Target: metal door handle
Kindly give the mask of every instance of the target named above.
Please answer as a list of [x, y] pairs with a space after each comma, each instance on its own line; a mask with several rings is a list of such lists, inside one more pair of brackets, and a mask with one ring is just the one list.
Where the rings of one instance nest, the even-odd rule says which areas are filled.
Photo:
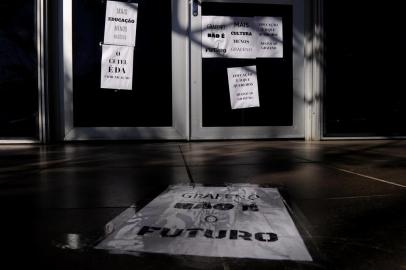
[[194, 17], [198, 16], [199, 4], [199, 0], [193, 0], [193, 16], [196, 16]]

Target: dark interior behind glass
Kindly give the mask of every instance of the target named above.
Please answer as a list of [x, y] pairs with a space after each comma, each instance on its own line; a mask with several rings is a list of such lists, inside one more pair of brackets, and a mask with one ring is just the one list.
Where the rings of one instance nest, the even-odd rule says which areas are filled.
[[325, 29], [326, 41], [325, 46], [326, 84], [326, 89], [324, 101], [324, 136], [406, 136], [406, 92], [404, 88], [404, 65], [406, 58], [405, 29], [401, 19], [404, 17], [403, 10], [399, 5], [387, 5], [382, 3], [374, 2], [348, 1], [325, 1]]
[[[202, 15], [225, 16], [237, 16], [241, 17], [256, 16], [269, 16], [282, 17], [283, 25], [283, 48], [284, 54], [283, 58], [241, 59], [217, 58], [206, 58], [202, 59], [202, 82], [203, 126], [207, 127], [226, 126], [291, 126], [293, 122], [293, 86], [292, 39], [292, 6], [282, 5], [273, 5], [242, 3], [222, 3], [204, 2], [202, 5]], [[260, 107], [231, 110], [227, 74], [227, 68], [232, 67], [236, 67], [251, 66], [256, 64], [259, 91]]]
[[143, 1], [130, 1], [138, 4], [138, 16], [134, 64], [133, 91], [106, 89], [101, 89], [100, 85], [102, 48], [99, 43], [103, 41], [106, 1], [100, 0], [73, 0], [73, 97], [74, 127], [130, 127], [153, 126], [172, 126], [172, 81], [171, 58], [171, 1], [165, 0]]
[[0, 2], [1, 17], [0, 15], [0, 138], [27, 138], [38, 139], [38, 99], [36, 37], [36, 32], [35, 0], [16, 1], [4, 0]]

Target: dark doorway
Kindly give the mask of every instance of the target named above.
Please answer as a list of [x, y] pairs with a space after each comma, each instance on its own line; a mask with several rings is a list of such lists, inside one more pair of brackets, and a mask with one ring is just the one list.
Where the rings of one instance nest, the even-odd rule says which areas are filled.
[[104, 30], [106, 6], [106, 1], [100, 0], [73, 0], [73, 110], [75, 127], [172, 127], [172, 88], [171, 6], [171, 1], [164, 0], [152, 1], [130, 1], [138, 4], [137, 32], [134, 58], [133, 89], [129, 91], [110, 89], [100, 89], [100, 82], [102, 49], [100, 45], [104, 38]]
[[[202, 58], [202, 88], [203, 122], [203, 127], [254, 126], [291, 126], [293, 123], [293, 74], [292, 51], [293, 47], [292, 42], [293, 31], [292, 22], [292, 6], [288, 5], [257, 4], [247, 3], [222, 3], [204, 2], [202, 5], [202, 15], [207, 16], [235, 16], [239, 17], [262, 16], [281, 17], [283, 22], [283, 48], [284, 54], [282, 58], [232, 59], [234, 58]], [[242, 110], [231, 110], [227, 76], [226, 68], [235, 67], [250, 66], [254, 64], [257, 68], [257, 73], [261, 106]]]
[[406, 59], [406, 43], [404, 38], [405, 28], [401, 22], [402, 15], [400, 5], [386, 5], [375, 2], [360, 2], [348, 1], [325, 1], [325, 29], [326, 89], [324, 101], [324, 136], [406, 136], [406, 93], [403, 87], [404, 70], [403, 65]]
[[0, 138], [8, 139], [13, 138], [23, 138], [38, 139], [38, 85], [37, 74], [36, 29], [36, 5], [34, 0], [14, 1], [6, 0], [0, 2], [0, 9], [2, 13], [0, 17]]

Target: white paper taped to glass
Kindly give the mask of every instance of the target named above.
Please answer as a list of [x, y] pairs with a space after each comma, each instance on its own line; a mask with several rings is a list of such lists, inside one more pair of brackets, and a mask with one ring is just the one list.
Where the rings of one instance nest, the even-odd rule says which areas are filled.
[[104, 45], [102, 47], [101, 81], [101, 88], [115, 89], [120, 90], [132, 90], [133, 74], [133, 67], [134, 47], [128, 46]]
[[219, 257], [254, 258], [260, 259], [281, 260], [312, 261], [311, 257], [283, 202], [282, 198], [277, 189], [252, 186], [233, 185], [224, 187], [213, 187], [178, 185], [170, 187], [146, 206], [122, 224], [111, 234], [104, 239], [96, 248], [109, 250], [113, 252], [136, 254], [142, 252]]
[[138, 11], [138, 4], [134, 3], [129, 3], [113, 1], [107, 1], [106, 8], [105, 24], [104, 39], [104, 44], [110, 44], [128, 46], [135, 46], [136, 38], [137, 19]]
[[136, 35], [138, 8], [138, 4], [113, 1], [107, 1], [106, 6], [105, 26], [104, 37], [104, 43], [102, 47], [101, 76], [101, 88], [107, 89], [124, 90], [132, 90], [133, 72], [134, 48], [136, 41]]
[[260, 107], [259, 101], [258, 86], [257, 75], [257, 71], [256, 66], [247, 66], [241, 67], [227, 68], [228, 80], [229, 87], [231, 108], [234, 109], [238, 109], [256, 107]]
[[258, 58], [283, 58], [283, 25], [281, 17], [238, 17], [216, 16], [202, 16], [202, 58], [215, 58], [219, 57], [230, 58], [243, 58], [247, 59]]

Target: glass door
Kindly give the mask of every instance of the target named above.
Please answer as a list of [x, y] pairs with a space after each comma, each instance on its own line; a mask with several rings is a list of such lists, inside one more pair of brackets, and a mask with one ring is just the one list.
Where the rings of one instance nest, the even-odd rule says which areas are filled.
[[43, 57], [43, 49], [42, 45], [43, 37], [42, 28], [43, 26], [42, 21], [43, 1], [37, 0], [11, 1], [7, 0], [0, 3], [0, 9], [2, 12], [0, 19], [0, 143], [6, 143], [15, 142], [19, 143], [26, 142], [38, 142], [44, 140], [42, 126], [43, 122], [42, 107], [43, 98], [42, 75], [43, 67], [42, 63]]
[[[323, 139], [362, 138], [406, 138], [406, 94], [403, 87], [403, 69], [399, 68], [406, 59], [404, 35], [405, 29], [399, 22], [404, 10], [391, 5], [383, 5], [377, 2], [370, 2], [366, 13], [365, 6], [361, 2], [339, 1], [326, 1], [323, 5], [324, 18], [325, 74], [325, 90], [323, 94], [323, 118], [324, 122]], [[379, 23], [371, 27], [371, 22], [379, 17]], [[377, 34], [385, 32], [385, 38]], [[364, 14], [360, 20], [360, 13]], [[345, 20], [341, 17], [345, 13]], [[342, 35], [344, 29], [345, 40]], [[352, 6], [348, 10], [348, 5]]]
[[187, 29], [188, 5], [187, 1], [171, 1], [165, 0], [145, 1], [63, 0], [63, 57], [61, 61], [63, 68], [63, 91], [61, 108], [63, 117], [63, 140], [126, 139], [187, 139], [189, 135], [188, 92], [187, 60], [188, 54]]
[[272, 0], [240, 1], [223, 0], [219, 1], [201, 1], [193, 0], [191, 7], [191, 30], [190, 34], [191, 50], [191, 139], [233, 139], [256, 138], [304, 138], [304, 12], [303, 1], [276, 1]]

